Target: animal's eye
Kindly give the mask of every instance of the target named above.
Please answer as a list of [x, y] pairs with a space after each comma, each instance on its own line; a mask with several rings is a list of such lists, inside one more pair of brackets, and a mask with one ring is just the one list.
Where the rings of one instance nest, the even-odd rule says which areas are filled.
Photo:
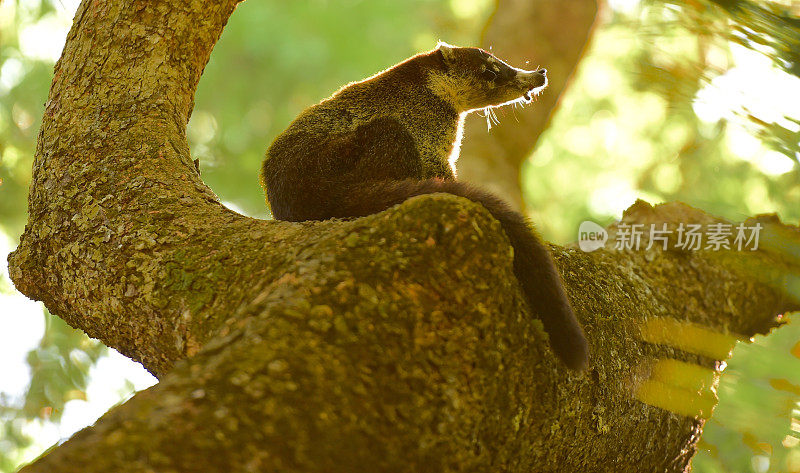
[[497, 76], [497, 75], [494, 71], [487, 69], [481, 73], [481, 76], [484, 80], [489, 81], [493, 81]]

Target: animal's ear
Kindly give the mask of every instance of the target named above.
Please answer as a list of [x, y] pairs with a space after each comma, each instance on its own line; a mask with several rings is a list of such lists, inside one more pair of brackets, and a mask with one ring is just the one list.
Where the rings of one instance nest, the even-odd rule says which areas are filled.
[[455, 48], [456, 47], [442, 41], [439, 41], [437, 45], [437, 49], [442, 56], [446, 64], [452, 63], [455, 57]]

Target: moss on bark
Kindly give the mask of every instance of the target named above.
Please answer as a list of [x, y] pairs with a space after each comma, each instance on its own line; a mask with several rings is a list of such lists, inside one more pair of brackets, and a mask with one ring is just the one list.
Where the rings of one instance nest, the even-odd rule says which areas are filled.
[[[553, 248], [568, 290], [592, 346], [591, 368], [582, 376], [566, 371], [553, 359], [538, 321], [526, 310], [511, 269], [512, 252], [497, 222], [481, 206], [445, 194], [415, 198], [385, 212], [357, 220], [297, 224], [247, 219], [223, 207], [196, 174], [184, 136], [193, 92], [212, 47], [237, 2], [132, 2], [83, 2], [58, 65], [40, 134], [29, 200], [29, 222], [18, 249], [10, 257], [10, 273], [17, 287], [72, 324], [143, 364], [160, 378], [160, 383], [114, 410], [22, 471], [73, 472], [290, 471], [294, 472], [407, 471], [684, 471], [702, 428], [702, 419], [641, 403], [640, 386], [649, 380], [658, 361], [668, 359], [714, 370], [718, 361], [679, 347], [642, 341], [641, 323], [656, 318], [696, 324], [716, 332], [748, 335], [773, 325], [775, 315], [790, 307], [782, 290], [800, 264], [776, 253], [582, 252], [573, 248]], [[696, 218], [712, 218], [680, 206], [655, 209], [638, 203], [627, 218], [672, 218], [675, 207]], [[797, 245], [796, 230], [775, 226], [777, 240]]]

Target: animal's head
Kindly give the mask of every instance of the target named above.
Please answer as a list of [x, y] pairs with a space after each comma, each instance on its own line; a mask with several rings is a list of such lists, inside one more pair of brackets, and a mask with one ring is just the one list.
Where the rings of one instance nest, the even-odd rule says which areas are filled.
[[503, 105], [517, 101], [526, 103], [532, 101], [531, 94], [537, 94], [547, 86], [546, 70], [529, 71], [512, 67], [491, 54], [481, 49], [456, 47], [440, 42], [432, 53], [440, 55], [444, 65], [443, 71], [432, 72], [429, 77], [429, 85], [436, 94], [453, 104], [458, 112], [463, 112]]

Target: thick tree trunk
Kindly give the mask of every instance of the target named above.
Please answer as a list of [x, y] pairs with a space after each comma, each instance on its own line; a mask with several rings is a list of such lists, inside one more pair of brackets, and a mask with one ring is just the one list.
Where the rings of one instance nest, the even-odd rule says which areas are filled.
[[557, 108], [560, 99], [593, 35], [599, 6], [603, 6], [604, 0], [497, 0], [495, 11], [485, 29], [481, 43], [502, 58], [521, 67], [530, 59], [529, 68], [544, 67], [548, 70], [549, 86], [532, 107], [524, 110], [513, 110], [509, 107], [497, 110], [500, 120], [488, 133], [486, 119], [478, 114], [471, 114], [465, 123], [466, 130], [459, 163], [459, 178], [479, 183], [502, 197], [519, 210], [524, 208], [520, 177], [521, 165], [528, 158]]
[[[143, 364], [160, 378], [159, 384], [139, 394], [28, 467], [24, 472], [160, 472], [545, 471], [684, 471], [712, 403], [714, 371], [736, 338], [768, 329], [789, 305], [781, 289], [800, 264], [770, 251], [675, 252], [658, 250], [584, 253], [576, 249], [553, 249], [577, 313], [584, 324], [593, 350], [590, 370], [582, 376], [566, 371], [553, 359], [538, 321], [526, 310], [512, 273], [510, 247], [497, 222], [480, 206], [445, 194], [416, 198], [388, 211], [362, 219], [299, 224], [249, 219], [224, 208], [195, 172], [184, 134], [195, 88], [211, 50], [236, 2], [107, 1], [84, 1], [56, 70], [37, 148], [29, 201], [29, 221], [18, 249], [10, 256], [10, 271], [17, 288], [69, 322]], [[706, 215], [677, 204], [656, 209], [638, 203], [628, 215], [639, 222], [710, 220]], [[798, 245], [797, 231], [774, 224], [768, 233], [774, 241]]]

